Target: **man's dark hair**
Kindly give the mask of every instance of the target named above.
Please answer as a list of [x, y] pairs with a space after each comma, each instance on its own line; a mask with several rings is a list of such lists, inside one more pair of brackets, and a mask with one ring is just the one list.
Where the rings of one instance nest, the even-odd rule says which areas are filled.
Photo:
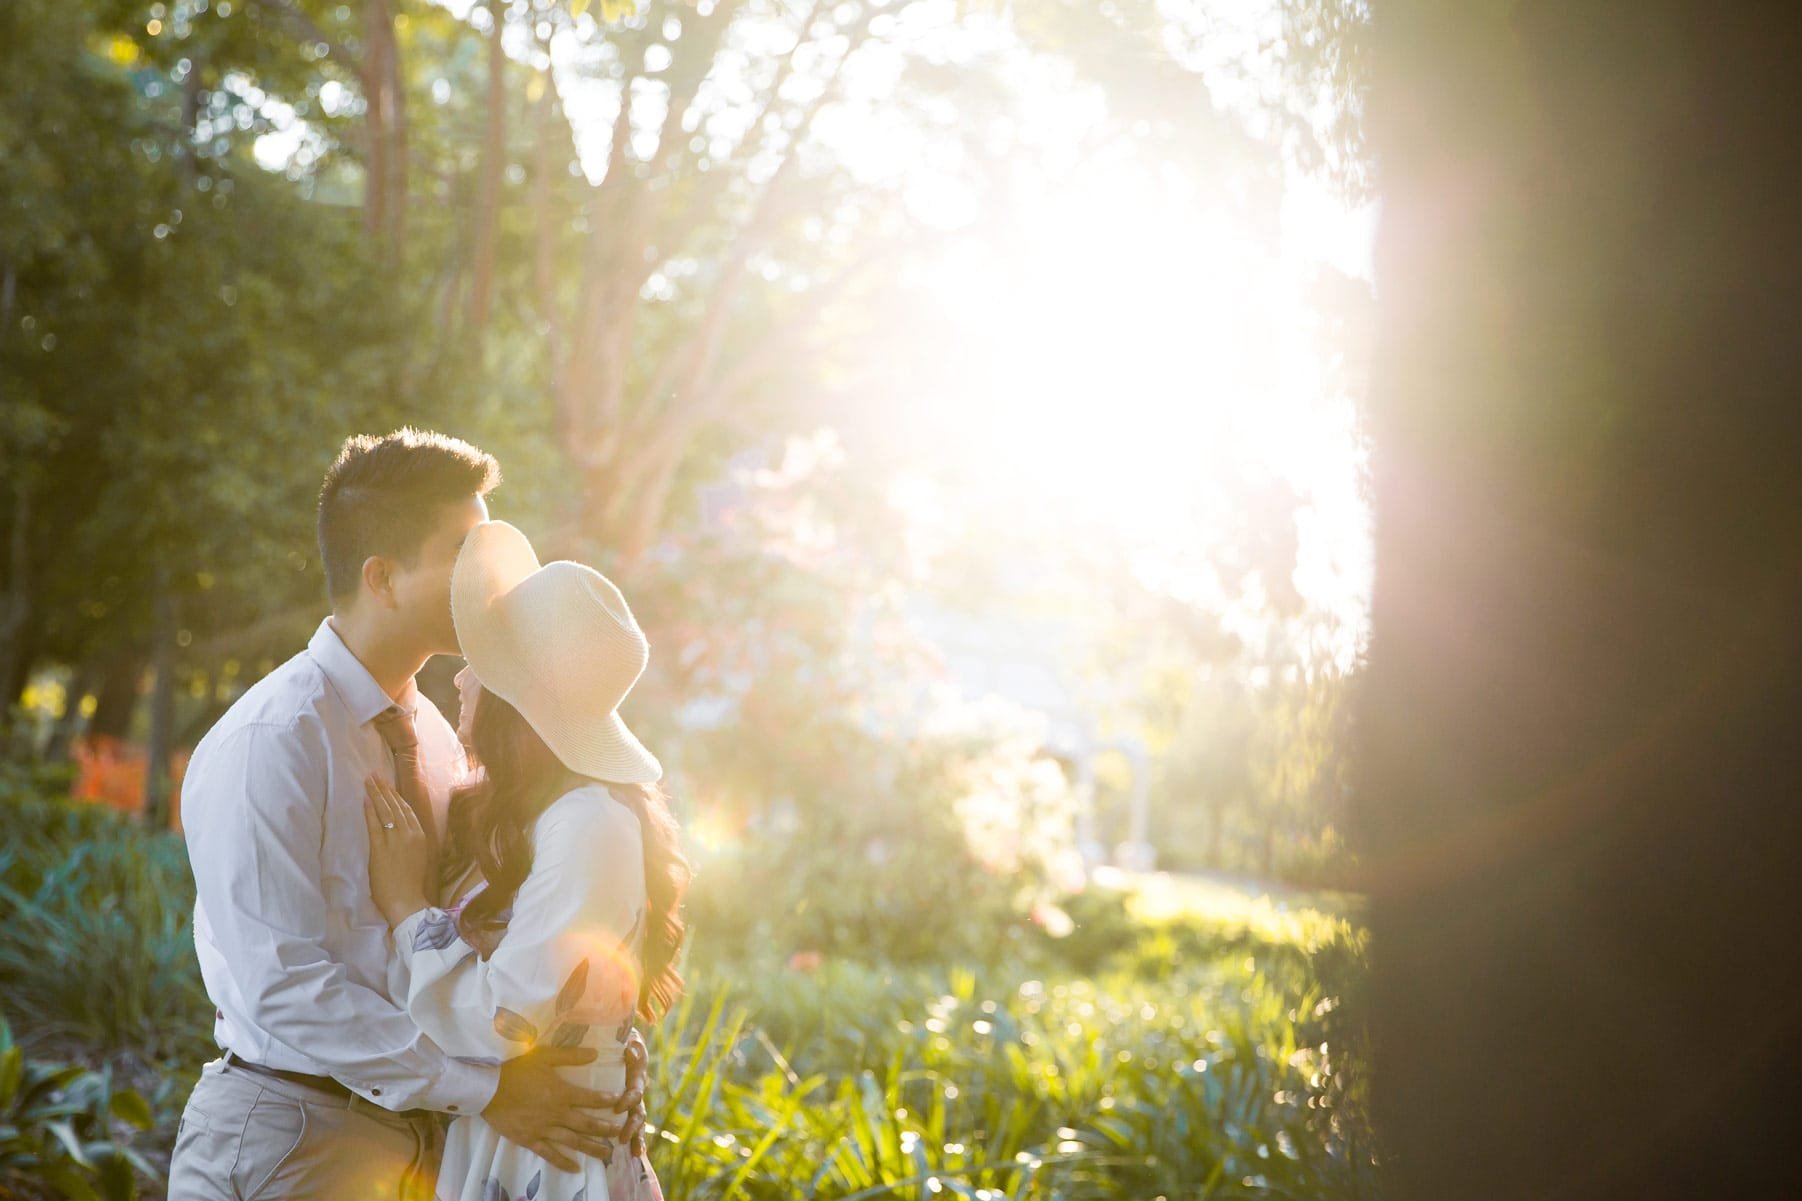
[[318, 503], [317, 534], [329, 596], [335, 601], [356, 592], [364, 561], [373, 554], [391, 558], [410, 566], [417, 558], [444, 506], [490, 493], [502, 481], [499, 465], [493, 457], [461, 439], [408, 427], [383, 436], [361, 435], [347, 439], [325, 476]]

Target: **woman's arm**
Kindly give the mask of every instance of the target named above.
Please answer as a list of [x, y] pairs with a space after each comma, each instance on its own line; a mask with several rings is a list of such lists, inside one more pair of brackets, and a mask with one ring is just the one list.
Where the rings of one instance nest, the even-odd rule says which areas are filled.
[[575, 1046], [596, 1026], [625, 1027], [636, 1008], [640, 979], [638, 955], [645, 909], [642, 839], [635, 815], [597, 787], [583, 787], [556, 800], [539, 819], [532, 832], [534, 865], [514, 901], [512, 919], [492, 955], [485, 960], [457, 933], [455, 916], [438, 907], [422, 907], [394, 928], [397, 956], [405, 969], [408, 1011], [422, 1029], [454, 1054], [476, 1060], [513, 1058], [540, 1044]]

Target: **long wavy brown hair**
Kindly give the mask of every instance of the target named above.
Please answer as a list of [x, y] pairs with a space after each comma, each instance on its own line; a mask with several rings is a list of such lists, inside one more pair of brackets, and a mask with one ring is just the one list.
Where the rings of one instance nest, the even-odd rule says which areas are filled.
[[[534, 820], [555, 800], [583, 778], [566, 768], [513, 705], [489, 691], [476, 694], [470, 749], [477, 772], [472, 783], [455, 791], [450, 804], [439, 891], [453, 886], [473, 861], [488, 883], [459, 914], [460, 933], [487, 956], [506, 926], [506, 913], [531, 870], [533, 859], [529, 830]], [[675, 963], [687, 931], [679, 909], [690, 878], [690, 866], [679, 847], [679, 827], [660, 788], [652, 785], [598, 781], [637, 817], [643, 837], [647, 911], [637, 1011], [648, 1023], [660, 1019], [683, 993], [684, 985]]]

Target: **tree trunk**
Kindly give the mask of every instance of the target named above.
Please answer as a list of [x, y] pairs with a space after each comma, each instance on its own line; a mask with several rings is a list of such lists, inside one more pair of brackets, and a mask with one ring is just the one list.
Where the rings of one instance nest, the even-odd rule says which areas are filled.
[[383, 7], [387, 10], [385, 67], [387, 71], [388, 127], [390, 141], [388, 197], [389, 219], [393, 253], [398, 262], [404, 255], [408, 227], [409, 179], [409, 120], [407, 111], [403, 61], [389, 0], [383, 0]]
[[1635, 1200], [1802, 1196], [1791, 1106], [1802, 1071], [1802, 861], [1802, 338], [1802, 231], [1794, 201], [1802, 192], [1802, 10], [1672, 3], [1459, 5], [1399, 0], [1378, 9], [1373, 135], [1384, 196], [1378, 263], [1381, 330], [1371, 426], [1376, 562], [1368, 678], [1359, 700], [1359, 830], [1373, 894], [1375, 1091], [1396, 1199], [1616, 1197]]
[[89, 735], [111, 737], [122, 741], [128, 736], [131, 722], [137, 704], [141, 679], [148, 660], [141, 652], [133, 651], [113, 651], [103, 662], [100, 671], [100, 682], [95, 711], [88, 728]]
[[363, 124], [366, 145], [364, 209], [366, 229], [372, 239], [379, 240], [384, 236], [388, 223], [387, 198], [389, 174], [387, 105], [385, 95], [388, 77], [386, 58], [390, 29], [386, 0], [368, 0], [365, 10], [365, 47], [361, 73], [365, 105]]
[[30, 470], [15, 468], [13, 494], [7, 544], [7, 578], [5, 594], [0, 599], [0, 679], [9, 690], [0, 702], [0, 716], [18, 700], [30, 665], [24, 652], [23, 637], [32, 606], [32, 583], [30, 569], [30, 531], [36, 479]]
[[365, 207], [366, 225], [371, 235], [383, 243], [386, 252], [398, 258], [404, 248], [406, 220], [407, 142], [408, 135], [402, 68], [391, 0], [369, 0], [365, 12], [365, 49], [361, 72], [366, 105], [364, 124], [368, 147]]
[[474, 271], [465, 324], [472, 335], [479, 335], [488, 322], [498, 231], [501, 187], [506, 155], [506, 109], [505, 70], [507, 59], [503, 46], [506, 6], [503, 0], [490, 0], [491, 27], [488, 68], [488, 109], [483, 154], [481, 182], [476, 215]]
[[536, 107], [533, 192], [535, 240], [535, 286], [540, 317], [546, 329], [546, 361], [552, 365], [553, 378], [559, 372], [563, 359], [560, 309], [556, 284], [557, 263], [556, 259], [557, 231], [554, 222], [552, 179], [563, 160], [551, 152], [553, 131], [557, 128], [558, 96], [553, 72], [548, 69], [541, 74], [542, 88]]
[[170, 770], [172, 743], [178, 614], [168, 570], [160, 564], [156, 573], [152, 664], [154, 672], [146, 762], [143, 817], [150, 828], [161, 830], [170, 824], [169, 800], [171, 791]]

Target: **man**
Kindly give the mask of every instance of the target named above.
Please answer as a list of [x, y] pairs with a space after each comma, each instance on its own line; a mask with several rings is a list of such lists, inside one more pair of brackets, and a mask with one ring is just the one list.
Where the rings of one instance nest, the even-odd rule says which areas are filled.
[[644, 1056], [637, 1046], [624, 1095], [605, 1095], [565, 1082], [556, 1068], [590, 1062], [593, 1049], [543, 1047], [500, 1065], [454, 1060], [421, 1033], [389, 989], [390, 930], [369, 895], [364, 780], [372, 773], [392, 781], [430, 830], [443, 830], [451, 784], [465, 763], [455, 731], [413, 681], [429, 657], [458, 652], [449, 601], [450, 576], [465, 535], [488, 516], [485, 499], [501, 478], [494, 458], [453, 437], [405, 429], [386, 436], [350, 438], [327, 473], [318, 504], [318, 539], [333, 611], [303, 650], [242, 696], [197, 746], [184, 781], [184, 830], [196, 882], [195, 941], [204, 981], [216, 1009], [215, 1038], [225, 1055], [206, 1065], [185, 1109], [170, 1169], [170, 1201], [223, 1201], [228, 1198], [431, 1198], [443, 1115], [478, 1113], [501, 1134], [572, 1170], [578, 1154], [602, 1155], [610, 1141], [639, 1138]]

